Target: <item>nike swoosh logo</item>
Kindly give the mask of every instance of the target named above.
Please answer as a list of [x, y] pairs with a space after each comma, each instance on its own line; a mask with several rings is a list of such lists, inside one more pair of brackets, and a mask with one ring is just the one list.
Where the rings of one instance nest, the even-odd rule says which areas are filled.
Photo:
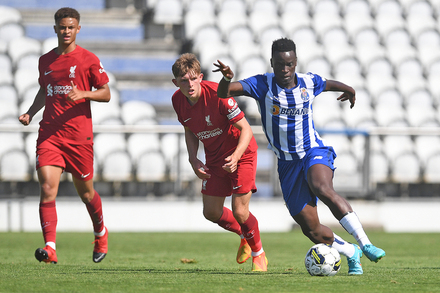
[[51, 73], [52, 72], [54, 71], [52, 69], [51, 71], [45, 72], [44, 71], [44, 75], [47, 75]]
[[190, 120], [192, 118], [187, 118], [189, 119], [185, 119], [184, 122], [186, 122]]
[[82, 173], [81, 178], [85, 178], [89, 176], [91, 174], [89, 173], [87, 174], [83, 174]]
[[234, 187], [233, 188], [234, 190], [240, 188], [242, 185]]

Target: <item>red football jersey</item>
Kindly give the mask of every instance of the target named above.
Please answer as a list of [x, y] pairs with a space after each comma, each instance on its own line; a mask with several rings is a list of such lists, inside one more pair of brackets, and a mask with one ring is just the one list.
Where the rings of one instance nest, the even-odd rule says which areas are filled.
[[98, 88], [108, 83], [109, 79], [98, 57], [89, 51], [77, 45], [74, 51], [64, 55], [59, 55], [53, 50], [40, 57], [39, 62], [39, 84], [45, 90], [46, 96], [45, 108], [40, 125], [38, 144], [47, 139], [60, 139], [80, 144], [93, 142], [92, 115], [91, 117], [90, 100], [85, 99], [74, 102], [70, 102], [66, 100], [67, 95], [72, 89], [71, 81], [73, 81], [76, 87], [80, 90], [91, 91], [92, 87]]
[[[201, 81], [201, 95], [197, 103], [191, 106], [179, 88], [172, 97], [173, 106], [177, 114], [179, 122], [184, 126], [188, 127], [204, 145], [207, 164], [225, 164], [224, 159], [228, 156], [233, 153], [238, 143], [240, 131], [232, 125], [244, 117], [244, 113], [240, 109], [237, 103], [233, 98], [223, 99], [218, 98], [217, 93], [217, 83], [208, 81]], [[257, 151], [257, 146], [256, 141], [253, 137], [246, 151]]]

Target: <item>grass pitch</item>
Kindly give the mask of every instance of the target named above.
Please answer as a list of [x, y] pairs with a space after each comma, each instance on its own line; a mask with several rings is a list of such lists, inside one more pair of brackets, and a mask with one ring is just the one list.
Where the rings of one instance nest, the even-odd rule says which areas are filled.
[[[232, 233], [113, 233], [109, 231], [109, 253], [102, 263], [96, 264], [92, 262], [93, 233], [58, 233], [57, 242], [58, 265], [51, 265], [38, 262], [34, 257], [34, 250], [43, 245], [42, 233], [0, 233], [0, 292], [216, 292], [382, 292], [440, 292], [440, 254], [437, 250], [440, 238], [440, 234], [391, 234], [375, 231], [367, 231], [371, 240], [386, 251], [387, 256], [377, 264], [369, 261], [366, 257], [362, 258], [364, 276], [347, 276], [347, 261], [343, 259], [341, 271], [334, 277], [310, 277], [304, 266], [304, 256], [312, 244], [299, 230], [287, 233], [261, 233], [263, 244], [269, 261], [268, 272], [258, 273], [251, 272], [251, 259], [241, 266], [234, 261], [240, 238]], [[344, 231], [335, 232], [350, 242], [354, 239]]]

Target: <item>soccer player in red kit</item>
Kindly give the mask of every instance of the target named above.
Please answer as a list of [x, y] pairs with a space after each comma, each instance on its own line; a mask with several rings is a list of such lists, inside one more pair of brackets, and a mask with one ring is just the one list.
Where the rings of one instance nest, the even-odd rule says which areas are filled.
[[[205, 218], [217, 224], [221, 227], [237, 234], [241, 237], [241, 241], [236, 259], [238, 263], [243, 263], [252, 256], [253, 262], [252, 271], [267, 271], [267, 260], [261, 242], [257, 219], [249, 210], [249, 203], [252, 193], [256, 191], [255, 181], [257, 157], [257, 145], [250, 126], [233, 98], [225, 100], [219, 99], [216, 94], [218, 83], [203, 81], [200, 64], [194, 54], [185, 53], [173, 64], [172, 69], [174, 77], [173, 82], [179, 88], [172, 97], [172, 102], [180, 123], [184, 126], [186, 143], [189, 156], [189, 161], [196, 175], [202, 180], [203, 212]], [[206, 156], [206, 164], [199, 160], [197, 156], [199, 141], [203, 143]], [[232, 195], [232, 211], [224, 206], [225, 197]]]
[[56, 245], [56, 236], [57, 214], [55, 202], [58, 191], [60, 177], [64, 170], [72, 174], [73, 183], [80, 197], [85, 204], [93, 223], [95, 237], [93, 255], [93, 262], [101, 262], [108, 252], [108, 231], [104, 225], [101, 199], [98, 193], [94, 190], [93, 181], [93, 137], [90, 101], [105, 102], [110, 101], [109, 79], [98, 58], [92, 53], [84, 49], [76, 44], [76, 36], [81, 28], [79, 24], [80, 16], [76, 10], [71, 8], [61, 8], [55, 14], [55, 24], [54, 29], [58, 39], [58, 46], [39, 58], [39, 80], [40, 88], [33, 103], [27, 112], [19, 117], [19, 121], [24, 125], [28, 125], [39, 110], [45, 107], [39, 130], [36, 155], [36, 166], [40, 187], [40, 199], [39, 212], [45, 247], [36, 249], [35, 256], [39, 261], [57, 264]]

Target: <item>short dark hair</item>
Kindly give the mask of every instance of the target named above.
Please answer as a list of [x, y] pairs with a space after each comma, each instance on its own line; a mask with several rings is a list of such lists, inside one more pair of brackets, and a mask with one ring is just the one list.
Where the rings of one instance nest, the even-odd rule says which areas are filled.
[[55, 22], [57, 24], [59, 20], [63, 19], [64, 18], [72, 18], [77, 19], [78, 23], [80, 22], [80, 15], [78, 11], [76, 9], [68, 7], [64, 7], [62, 8], [61, 8], [56, 12], [54, 16]]
[[281, 38], [274, 41], [273, 40], [272, 49], [272, 55], [276, 52], [284, 52], [293, 51], [295, 54], [296, 56], [296, 46], [294, 42], [290, 39], [286, 38]]

